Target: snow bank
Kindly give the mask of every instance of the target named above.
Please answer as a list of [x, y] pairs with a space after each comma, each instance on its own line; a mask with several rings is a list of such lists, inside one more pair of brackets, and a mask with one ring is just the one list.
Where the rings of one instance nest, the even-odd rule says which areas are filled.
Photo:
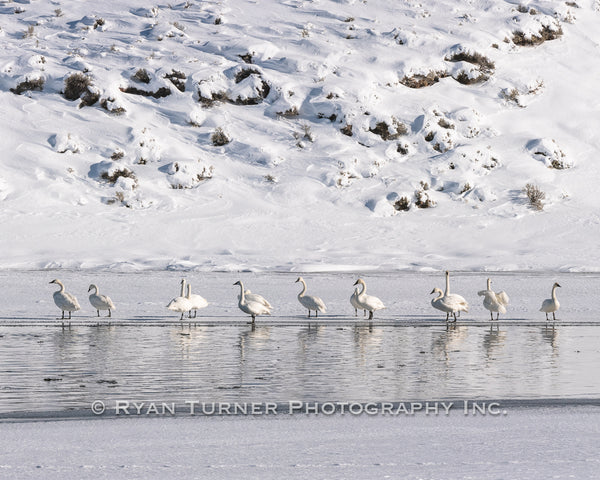
[[[174, 264], [207, 269], [298, 270], [303, 265], [366, 265], [374, 269], [556, 269], [569, 265], [578, 270], [598, 269], [600, 253], [588, 245], [600, 232], [595, 195], [598, 173], [593, 156], [600, 131], [593, 99], [597, 93], [590, 79], [600, 74], [595, 42], [599, 13], [591, 1], [561, 4], [542, 2], [465, 5], [452, 1], [394, 2], [269, 2], [268, 8], [237, 0], [224, 5], [190, 1], [149, 7], [140, 0], [102, 2], [92, 13], [85, 3], [67, 0], [49, 3], [7, 3], [0, 11], [0, 93], [3, 109], [0, 127], [4, 142], [0, 187], [1, 209], [0, 267], [7, 268], [100, 268], [115, 265], [162, 269]], [[90, 172], [111, 160], [134, 175], [109, 181]], [[543, 211], [532, 208], [522, 190], [529, 182], [547, 194]]]

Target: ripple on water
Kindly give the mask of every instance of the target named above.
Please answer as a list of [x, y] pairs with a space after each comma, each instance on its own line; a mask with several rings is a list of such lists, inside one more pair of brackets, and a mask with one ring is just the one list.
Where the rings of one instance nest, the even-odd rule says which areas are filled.
[[390, 401], [491, 398], [599, 397], [600, 387], [592, 368], [597, 362], [600, 328], [592, 326], [549, 328], [528, 326], [501, 326], [499, 331], [473, 326], [408, 328], [355, 326], [288, 326], [284, 328], [257, 325], [255, 329], [245, 326], [210, 327], [202, 326], [182, 329], [178, 326], [140, 328], [132, 326], [75, 327], [68, 329], [37, 327], [1, 327], [2, 341], [0, 383], [0, 412], [86, 409], [95, 399], [184, 403], [189, 400], [212, 402], [287, 402], [292, 400], [343, 401]]

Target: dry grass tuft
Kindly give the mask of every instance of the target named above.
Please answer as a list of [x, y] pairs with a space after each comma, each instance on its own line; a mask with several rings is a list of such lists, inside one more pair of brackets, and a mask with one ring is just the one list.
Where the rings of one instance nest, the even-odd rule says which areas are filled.
[[45, 83], [45, 80], [42, 78], [37, 78], [35, 79], [26, 79], [25, 81], [21, 82], [14, 88], [9, 89], [11, 92], [19, 95], [26, 91], [34, 91], [32, 90], [42, 91]]
[[530, 206], [539, 211], [543, 210], [543, 205], [542, 200], [544, 200], [546, 195], [538, 186], [530, 183], [527, 183], [523, 190], [526, 194], [530, 204]]
[[409, 77], [407, 76], [403, 77], [400, 81], [400, 83], [410, 88], [416, 89], [421, 88], [427, 87], [439, 82], [440, 78], [448, 77], [448, 73], [444, 71], [431, 71], [427, 75], [417, 74]]
[[136, 179], [136, 177], [134, 173], [126, 168], [124, 168], [119, 170], [115, 170], [110, 176], [108, 172], [104, 172], [101, 174], [101, 178], [106, 181], [112, 184], [116, 183], [116, 182], [120, 177]]
[[222, 146], [227, 145], [231, 141], [230, 139], [225, 133], [221, 127], [218, 127], [211, 136], [211, 141], [214, 146]]
[[513, 32], [513, 36], [512, 40], [515, 45], [522, 46], [533, 46], [541, 44], [546, 41], [553, 40], [559, 38], [563, 33], [562, 28], [558, 27], [558, 29], [552, 29], [548, 26], [544, 26], [538, 33], [538, 35], [532, 35], [528, 39], [523, 32], [519, 31]]

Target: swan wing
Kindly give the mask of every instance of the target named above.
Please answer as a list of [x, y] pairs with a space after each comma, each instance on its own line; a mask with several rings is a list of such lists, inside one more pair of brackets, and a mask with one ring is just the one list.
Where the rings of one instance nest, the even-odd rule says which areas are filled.
[[207, 300], [203, 297], [199, 295], [195, 294], [190, 295], [191, 309], [195, 310], [198, 309], [205, 308], [208, 304]]
[[99, 310], [102, 309], [116, 309], [112, 301], [108, 296], [102, 295], [93, 294], [89, 296], [89, 300], [93, 307]]
[[254, 302], [259, 303], [263, 305], [269, 309], [273, 308], [269, 302], [262, 296], [260, 294], [250, 293], [245, 293], [246, 300], [249, 302]]
[[190, 303], [186, 297], [180, 297], [175, 298], [171, 300], [167, 306], [167, 308], [173, 311], [181, 312], [190, 311]]
[[75, 296], [66, 292], [57, 291], [53, 295], [54, 300], [56, 305], [62, 310], [71, 311], [75, 311], [80, 309], [80, 306]]
[[319, 311], [325, 313], [326, 311], [326, 307], [323, 301], [318, 297], [304, 295], [306, 296], [299, 296], [298, 298], [301, 304], [307, 309], [312, 310]]
[[386, 307], [381, 300], [377, 297], [369, 295], [363, 295], [362, 298], [359, 295], [359, 302], [362, 308], [372, 311], [383, 309]]
[[79, 305], [78, 301], [75, 296], [69, 293], [64, 293], [65, 297], [67, 298], [69, 303], [71, 304], [78, 310], [80, 309], [80, 305]]
[[451, 294], [445, 296], [441, 299], [444, 304], [453, 311], [463, 311], [468, 312], [469, 307], [467, 302], [461, 295], [455, 294]]
[[[271, 315], [270, 309], [260, 302], [248, 301], [247, 300], [245, 304], [240, 305], [240, 308], [247, 313], [257, 315]], [[241, 307], [243, 306], [247, 309], [245, 310]]]
[[544, 300], [540, 309], [541, 312], [547, 312], [545, 313], [555, 312], [559, 307], [560, 305], [557, 300], [556, 302], [552, 299], [548, 299]]
[[499, 303], [505, 306], [509, 304], [509, 297], [506, 292], [502, 291], [498, 292], [495, 293], [496, 297]]

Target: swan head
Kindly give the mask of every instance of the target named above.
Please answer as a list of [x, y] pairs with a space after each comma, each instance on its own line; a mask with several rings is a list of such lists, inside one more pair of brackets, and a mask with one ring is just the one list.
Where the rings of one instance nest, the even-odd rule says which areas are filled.
[[88, 294], [92, 289], [97, 290], [97, 286], [94, 284], [90, 284], [90, 285], [88, 289]]
[[62, 283], [61, 284], [60, 280], [56, 279], [53, 280], [48, 283], [51, 284], [57, 284], [61, 285]]
[[232, 285], [239, 285], [237, 286], [241, 285], [241, 282], [239, 281], [236, 282]]
[[364, 282], [360, 277], [354, 284], [353, 286], [355, 286], [359, 284], [365, 285], [364, 284]]
[[437, 287], [433, 289], [430, 293], [431, 294], [438, 293], [438, 294], [443, 292], [438, 288]]
[[302, 282], [303, 280], [303, 278], [302, 277], [298, 277], [298, 278], [295, 282], [295, 283]]
[[559, 286], [559, 284], [555, 282], [553, 286], [553, 288], [557, 288], [556, 287], [562, 288], [560, 284]]

